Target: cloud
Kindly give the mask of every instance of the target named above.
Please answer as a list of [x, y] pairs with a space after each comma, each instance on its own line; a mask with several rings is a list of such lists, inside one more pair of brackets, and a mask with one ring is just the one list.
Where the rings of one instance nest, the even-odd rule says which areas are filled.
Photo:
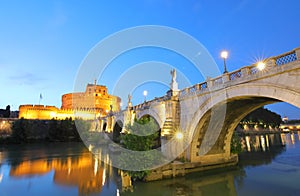
[[12, 82], [13, 83], [20, 85], [35, 85], [45, 80], [46, 79], [39, 76], [35, 75], [31, 73], [24, 73], [22, 74], [11, 76], [9, 78]]

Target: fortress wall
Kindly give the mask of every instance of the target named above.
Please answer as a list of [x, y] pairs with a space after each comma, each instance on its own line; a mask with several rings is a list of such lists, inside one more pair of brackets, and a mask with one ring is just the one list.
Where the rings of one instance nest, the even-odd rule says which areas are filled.
[[20, 105], [19, 110], [19, 118], [32, 119], [39, 119], [48, 120], [54, 118], [58, 110], [59, 109], [54, 106], [35, 105]]
[[19, 118], [48, 120], [53, 119], [62, 119], [79, 117], [85, 119], [93, 119], [101, 114], [101, 115], [105, 115], [111, 110], [110, 106], [113, 105], [112, 110], [115, 112], [120, 111], [120, 106], [121, 100], [119, 97], [110, 95], [108, 93], [107, 87], [105, 86], [93, 84], [88, 84], [85, 92], [69, 93], [62, 95], [62, 104], [60, 109], [54, 106], [34, 105], [30, 104], [24, 105], [20, 105], [19, 110]]
[[34, 105], [21, 105], [19, 108], [19, 118], [30, 119], [50, 120], [53, 119], [62, 120], [68, 118], [76, 119], [74, 118], [76, 117], [86, 119], [93, 119], [98, 116], [98, 112], [97, 110], [89, 109], [82, 110], [64, 109], [59, 109], [54, 106]]

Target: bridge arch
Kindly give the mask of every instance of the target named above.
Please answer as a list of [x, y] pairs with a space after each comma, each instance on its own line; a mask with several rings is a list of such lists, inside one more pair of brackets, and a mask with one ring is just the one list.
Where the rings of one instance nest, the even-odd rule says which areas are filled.
[[118, 143], [119, 141], [120, 143], [120, 139], [121, 133], [123, 129], [123, 122], [121, 120], [117, 120], [113, 128], [113, 133], [112, 137], [113, 141]]
[[156, 119], [152, 116], [148, 114], [146, 114], [142, 116], [138, 119], [148, 118], [146, 119], [150, 120], [152, 120], [150, 119], [154, 120], [154, 121], [158, 127], [159, 129], [155, 131], [158, 132], [158, 136], [155, 140], [153, 145], [155, 146], [152, 148], [157, 148], [161, 147], [161, 128], [159, 124]]
[[137, 119], [141, 119], [141, 118], [149, 116], [154, 119], [157, 123], [160, 129], [161, 128], [162, 128], [165, 121], [165, 119], [161, 117], [157, 111], [153, 108], [145, 110], [142, 111], [139, 111], [137, 114]]
[[123, 125], [124, 123], [124, 115], [123, 114], [121, 115], [116, 115], [114, 119], [115, 122], [122, 122]]
[[[247, 114], [256, 109], [265, 105], [277, 102], [285, 102], [300, 108], [300, 91], [295, 90], [284, 85], [255, 83], [257, 84], [241, 84], [229, 87], [219, 91], [216, 93], [211, 93], [211, 97], [199, 106], [197, 110], [194, 114], [187, 128], [189, 134], [188, 137], [191, 142], [190, 148], [186, 156], [193, 162], [197, 162], [201, 161], [202, 155], [219, 155], [219, 157], [230, 157], [230, 144], [233, 133], [238, 124]], [[213, 139], [215, 140], [213, 145], [208, 146], [206, 141]], [[224, 116], [219, 116], [223, 114]]]
[[103, 123], [102, 131], [106, 131], [107, 126], [107, 122], [106, 121], [104, 122]]

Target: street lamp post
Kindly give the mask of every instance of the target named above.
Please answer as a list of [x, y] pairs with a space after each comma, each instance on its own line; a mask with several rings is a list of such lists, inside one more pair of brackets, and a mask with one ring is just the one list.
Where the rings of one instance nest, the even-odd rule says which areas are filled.
[[258, 70], [262, 71], [263, 70], [264, 70], [266, 65], [265, 64], [264, 62], [258, 62], [257, 65]]
[[224, 51], [221, 52], [221, 57], [223, 58], [224, 62], [224, 73], [228, 73], [226, 65], [226, 60], [228, 57], [228, 52], [224, 50]]
[[145, 89], [143, 92], [144, 98], [144, 102], [146, 102], [146, 97], [148, 93]]

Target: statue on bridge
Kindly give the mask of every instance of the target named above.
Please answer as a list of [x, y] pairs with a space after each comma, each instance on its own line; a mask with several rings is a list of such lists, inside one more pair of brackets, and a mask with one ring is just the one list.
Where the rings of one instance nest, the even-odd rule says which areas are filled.
[[170, 72], [172, 76], [172, 82], [176, 82], [176, 69], [171, 70]]
[[128, 94], [128, 108], [132, 107], [132, 101], [131, 103], [132, 97], [132, 95]]
[[170, 85], [170, 89], [173, 91], [178, 91], [178, 83], [176, 81], [176, 69], [172, 69], [170, 72], [170, 73], [172, 77], [172, 81]]

